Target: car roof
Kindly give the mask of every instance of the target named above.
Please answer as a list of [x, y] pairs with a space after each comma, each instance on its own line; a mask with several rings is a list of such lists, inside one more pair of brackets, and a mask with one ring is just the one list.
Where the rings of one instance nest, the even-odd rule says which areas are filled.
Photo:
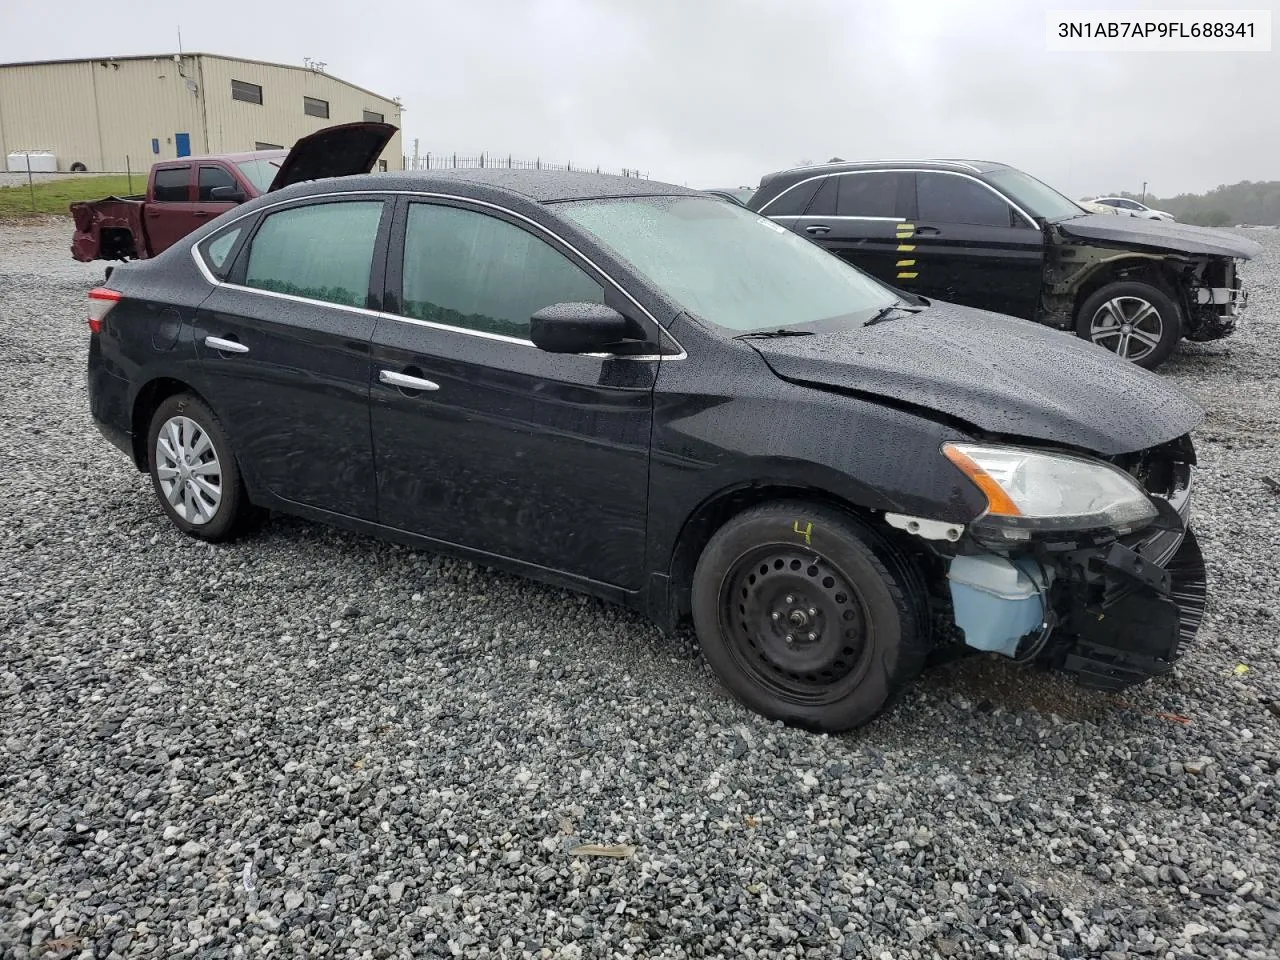
[[185, 156], [157, 162], [166, 165], [183, 164], [192, 162], [221, 160], [235, 163], [258, 159], [270, 160], [275, 159], [282, 159], [288, 155], [289, 151], [284, 149], [264, 150], [233, 153]]
[[1006, 164], [991, 161], [950, 159], [889, 159], [885, 160], [843, 161], [798, 166], [768, 174], [761, 182], [785, 176], [789, 178], [796, 175], [815, 176], [831, 173], [849, 172], [872, 169], [926, 169], [984, 174], [1011, 168]]
[[491, 168], [468, 168], [433, 171], [391, 171], [313, 181], [287, 188], [276, 193], [279, 198], [336, 192], [370, 190], [420, 192], [446, 192], [483, 199], [495, 193], [513, 196], [537, 203], [551, 203], [574, 200], [651, 196], [699, 196], [701, 192], [656, 180], [572, 171], [522, 170]]

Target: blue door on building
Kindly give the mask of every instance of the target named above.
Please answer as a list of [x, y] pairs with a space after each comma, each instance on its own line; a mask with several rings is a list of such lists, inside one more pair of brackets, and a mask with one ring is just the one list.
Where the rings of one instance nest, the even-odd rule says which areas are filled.
[[175, 145], [177, 157], [185, 157], [190, 155], [190, 135], [186, 132], [175, 133]]

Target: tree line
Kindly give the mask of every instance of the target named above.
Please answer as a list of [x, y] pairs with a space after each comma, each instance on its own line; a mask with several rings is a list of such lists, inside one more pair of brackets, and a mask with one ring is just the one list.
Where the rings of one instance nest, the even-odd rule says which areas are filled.
[[1150, 207], [1168, 212], [1182, 222], [1207, 226], [1226, 226], [1240, 224], [1263, 225], [1280, 225], [1280, 181], [1244, 181], [1230, 185], [1221, 185], [1203, 195], [1186, 193], [1168, 198], [1161, 198], [1148, 194], [1144, 200], [1138, 193], [1121, 191], [1115, 194], [1101, 194], [1138, 200]]

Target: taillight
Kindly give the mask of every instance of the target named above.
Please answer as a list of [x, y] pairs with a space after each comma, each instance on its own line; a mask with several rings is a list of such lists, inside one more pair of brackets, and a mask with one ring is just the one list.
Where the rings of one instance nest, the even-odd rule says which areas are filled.
[[89, 301], [88, 324], [91, 333], [97, 334], [101, 332], [104, 319], [115, 304], [122, 299], [122, 294], [117, 291], [102, 287], [97, 287], [88, 292]]

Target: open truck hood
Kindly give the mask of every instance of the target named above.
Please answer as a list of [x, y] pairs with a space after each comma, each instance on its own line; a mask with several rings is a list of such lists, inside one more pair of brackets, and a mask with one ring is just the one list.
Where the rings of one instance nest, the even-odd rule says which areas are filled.
[[1196, 427], [1205, 414], [1191, 397], [1158, 376], [1122, 360], [1100, 346], [1029, 322], [934, 300], [931, 307], [919, 313], [892, 318], [874, 325], [804, 337], [747, 340], [777, 375], [788, 381], [890, 400], [946, 415], [988, 432], [1077, 447], [1106, 457], [1144, 449], [1179, 437]]
[[1229, 232], [1170, 221], [1164, 221], [1137, 217], [1089, 214], [1056, 222], [1054, 226], [1066, 237], [1143, 247], [1168, 252], [1222, 256], [1247, 260], [1257, 256], [1262, 249], [1257, 243]]
[[377, 122], [353, 122], [324, 128], [298, 140], [282, 162], [269, 188], [268, 193], [299, 182], [326, 178], [364, 174], [370, 172], [378, 157], [398, 130], [394, 125]]

